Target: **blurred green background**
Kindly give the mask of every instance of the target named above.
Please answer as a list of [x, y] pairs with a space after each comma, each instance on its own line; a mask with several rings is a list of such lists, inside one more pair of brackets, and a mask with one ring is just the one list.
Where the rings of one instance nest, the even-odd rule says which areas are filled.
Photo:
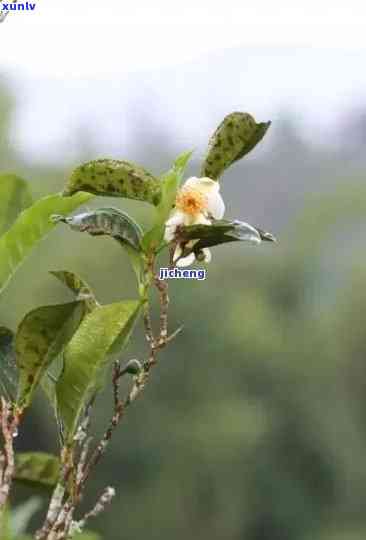
[[[271, 134], [253, 152], [225, 175], [222, 188], [229, 218], [242, 219], [275, 233], [279, 244], [256, 247], [233, 244], [214, 249], [206, 282], [171, 282], [170, 330], [184, 323], [184, 331], [164, 353], [142, 398], [130, 409], [95, 477], [84, 505], [88, 509], [106, 484], [115, 486], [118, 494], [108, 512], [90, 524], [107, 540], [173, 539], [230, 540], [363, 540], [366, 536], [366, 378], [364, 321], [366, 316], [366, 260], [364, 246], [366, 203], [365, 170], [366, 115], [352, 109], [339, 126], [337, 144], [331, 147], [303, 140], [297, 128], [297, 119], [283, 111], [271, 128]], [[60, 226], [32, 253], [0, 300], [0, 324], [14, 328], [26, 312], [37, 305], [69, 300], [68, 292], [48, 274], [48, 270], [75, 270], [91, 284], [102, 303], [135, 296], [134, 279], [126, 256], [113, 241], [76, 234]], [[25, 159], [12, 142], [11, 128], [18, 101], [4, 85], [0, 94], [0, 163], [2, 172], [14, 172], [28, 180], [35, 198], [61, 189], [73, 166], [99, 156], [98, 149], [82, 131], [78, 140], [79, 154], [64, 167]], [[119, 157], [133, 159], [158, 174], [166, 170], [183, 149], [162, 126], [144, 115], [132, 157], [121, 148]], [[17, 442], [18, 450], [57, 450], [57, 436], [46, 401], [40, 394]], [[147, 225], [152, 219], [149, 207], [129, 201], [99, 198], [92, 206], [119, 206]], [[112, 409], [107, 392], [99, 398], [92, 427], [100, 435]], [[146, 352], [141, 325], [125, 356], [143, 358]], [[14, 504], [30, 496], [31, 490], [17, 486], [13, 499]], [[188, 172], [198, 173], [200, 156], [196, 154]], [[191, 118], [192, 143], [195, 147], [195, 119]], [[212, 118], [212, 130], [222, 119]]]

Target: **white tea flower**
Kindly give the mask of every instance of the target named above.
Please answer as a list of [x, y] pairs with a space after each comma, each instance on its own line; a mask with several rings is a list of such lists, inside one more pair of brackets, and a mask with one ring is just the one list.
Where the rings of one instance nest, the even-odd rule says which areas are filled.
[[[222, 219], [225, 211], [225, 206], [222, 198], [219, 192], [220, 187], [218, 182], [206, 177], [202, 178], [190, 177], [184, 184], [177, 194], [175, 203], [175, 207], [166, 223], [165, 236], [165, 241], [170, 242], [174, 239], [177, 227], [202, 224], [211, 225], [211, 219]], [[178, 244], [172, 261], [177, 262], [177, 266], [190, 266], [196, 258], [193, 252], [186, 257], [180, 258], [184, 249]], [[204, 262], [210, 262], [211, 256], [210, 250], [206, 248], [202, 250]]]

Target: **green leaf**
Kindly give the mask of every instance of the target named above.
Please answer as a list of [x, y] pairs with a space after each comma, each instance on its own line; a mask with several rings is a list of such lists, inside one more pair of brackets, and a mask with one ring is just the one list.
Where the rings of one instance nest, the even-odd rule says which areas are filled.
[[36, 512], [38, 512], [42, 506], [42, 499], [36, 496], [32, 497], [12, 510], [10, 518], [12, 534], [18, 538], [20, 534], [21, 535], [25, 533], [30, 521]]
[[177, 239], [180, 243], [184, 243], [196, 241], [192, 247], [187, 246], [184, 255], [188, 254], [189, 252], [193, 251], [197, 254], [204, 248], [235, 241], [244, 241], [258, 244], [262, 241], [276, 241], [273, 235], [262, 230], [247, 223], [239, 221], [233, 221], [219, 220], [213, 222], [212, 225], [197, 225], [181, 227], [178, 232]]
[[156, 218], [153, 228], [145, 234], [142, 243], [143, 249], [146, 251], [158, 249], [163, 240], [165, 228], [165, 224], [174, 206], [176, 195], [188, 162], [192, 154], [192, 150], [182, 154], [176, 159], [172, 167], [162, 178], [162, 194], [160, 202], [156, 210]]
[[112, 196], [121, 197], [148, 202], [156, 206], [159, 202], [161, 197], [161, 190], [160, 181], [142, 167], [131, 162], [111, 159], [101, 159], [88, 162], [80, 166], [74, 170], [64, 191], [64, 195], [71, 195], [79, 191], [84, 191], [98, 195], [105, 196]]
[[36, 486], [53, 487], [57, 484], [59, 476], [60, 464], [58, 457], [47, 453], [39, 452], [29, 452], [25, 453], [17, 453], [15, 459], [15, 473], [14, 478], [19, 481]]
[[68, 217], [58, 216], [53, 216], [53, 221], [58, 222], [63, 222], [70, 226], [72, 230], [80, 232], [86, 232], [93, 236], [98, 236], [105, 235], [110, 236], [123, 245], [129, 245], [137, 251], [140, 251], [140, 242], [142, 235], [142, 231], [139, 225], [126, 213], [118, 209], [112, 208], [100, 208], [95, 210]]
[[20, 212], [32, 204], [32, 198], [29, 191], [28, 185], [24, 180], [13, 174], [2, 174], [0, 177], [0, 235], [4, 233], [14, 221]]
[[78, 327], [85, 312], [85, 306], [83, 302], [78, 301], [70, 303], [50, 306], [44, 306], [36, 309], [27, 314], [19, 325], [15, 340], [16, 360], [19, 371], [18, 404], [21, 409], [30, 405], [34, 392], [52, 361], [59, 355]]
[[49, 271], [54, 276], [74, 293], [76, 297], [76, 300], [81, 300], [85, 302], [87, 311], [89, 312], [99, 305], [93, 292], [89, 285], [81, 278], [76, 274], [72, 272], [68, 271]]
[[251, 151], [260, 141], [264, 136], [270, 126], [271, 122], [261, 123], [256, 123], [255, 119], [248, 113], [234, 112], [225, 117], [214, 133], [210, 140], [207, 155], [201, 169], [201, 176], [217, 180], [228, 167]]
[[56, 385], [57, 399], [60, 413], [65, 425], [65, 430], [70, 443], [77, 427], [80, 416], [85, 406], [99, 387], [107, 365], [112, 360], [112, 356], [121, 350], [127, 343], [140, 310], [141, 303], [137, 301], [125, 301], [95, 308], [90, 314], [88, 314], [64, 351], [64, 370]]
[[64, 198], [59, 194], [48, 196], [37, 201], [34, 205], [22, 212], [10, 229], [0, 238], [0, 292], [4, 289], [7, 284], [16, 270], [37, 243], [49, 232], [54, 228], [55, 224], [50, 220], [50, 216], [56, 213], [60, 213], [65, 215], [71, 212], [91, 198], [89, 194], [81, 193], [69, 198]]
[[12, 331], [4, 327], [0, 327], [0, 396], [2, 396], [13, 401], [15, 397], [18, 375], [15, 359], [14, 336]]

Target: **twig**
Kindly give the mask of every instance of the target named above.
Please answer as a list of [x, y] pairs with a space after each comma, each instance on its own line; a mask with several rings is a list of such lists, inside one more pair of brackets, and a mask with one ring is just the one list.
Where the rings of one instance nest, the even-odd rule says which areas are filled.
[[59, 482], [53, 492], [49, 506], [45, 522], [42, 528], [36, 533], [35, 540], [43, 540], [48, 538], [55, 523], [61, 511], [63, 503], [65, 491], [65, 487], [62, 482]]
[[141, 386], [139, 375], [135, 377], [135, 381], [131, 391], [123, 401], [119, 396], [119, 389], [120, 379], [123, 373], [120, 368], [119, 362], [116, 362], [114, 368], [112, 377], [114, 400], [114, 413], [109, 426], [98, 445], [94, 451], [88, 463], [85, 464], [82, 478], [80, 481], [79, 489], [82, 491], [91, 471], [98, 463], [105, 452], [111, 440], [114, 431], [120, 422], [126, 409], [135, 398], [136, 391], [135, 388]]
[[114, 487], [107, 487], [102, 494], [93, 509], [85, 514], [83, 518], [79, 521], [73, 523], [70, 532], [71, 536], [75, 532], [81, 532], [85, 526], [89, 519], [97, 517], [101, 513], [105, 510], [106, 506], [108, 506], [111, 502], [116, 493]]
[[160, 330], [158, 340], [158, 344], [165, 342], [168, 334], [168, 310], [169, 304], [168, 287], [167, 283], [162, 281], [155, 275], [154, 280], [155, 285], [158, 290], [160, 297]]
[[144, 311], [143, 316], [144, 318], [145, 336], [148, 343], [154, 343], [154, 337], [152, 327], [151, 317], [150, 314], [149, 305], [147, 302], [144, 307]]
[[20, 419], [19, 415], [14, 412], [12, 404], [8, 402], [2, 397], [0, 415], [1, 428], [4, 444], [3, 448], [1, 452], [0, 465], [0, 519], [8, 499], [15, 468], [14, 443], [14, 439], [17, 434], [17, 431]]
[[[10, 12], [9, 10], [2, 10], [0, 13], [0, 23], [4, 22], [6, 18]], [[12, 3], [17, 3], [17, 0], [12, 0]]]

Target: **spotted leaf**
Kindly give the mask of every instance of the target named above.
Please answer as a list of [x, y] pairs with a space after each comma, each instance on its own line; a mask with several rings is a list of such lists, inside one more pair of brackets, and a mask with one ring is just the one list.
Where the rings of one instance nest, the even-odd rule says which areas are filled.
[[18, 372], [15, 361], [14, 335], [12, 331], [4, 327], [0, 327], [0, 395], [8, 399], [13, 400], [15, 397], [18, 376]]
[[234, 112], [225, 117], [214, 133], [210, 140], [207, 155], [201, 169], [201, 176], [213, 179], [218, 180], [226, 169], [236, 161], [242, 158], [256, 146], [264, 136], [270, 126], [270, 122], [260, 123], [256, 123], [255, 119], [248, 113]]
[[23, 409], [30, 405], [34, 392], [52, 361], [59, 355], [78, 327], [85, 313], [85, 303], [80, 301], [71, 303], [40, 307], [28, 313], [19, 325], [15, 340], [16, 361], [19, 371], [19, 381], [17, 401], [19, 408]]
[[64, 191], [65, 196], [71, 195], [79, 191], [83, 191], [102, 196], [110, 196], [121, 197], [143, 201], [156, 205], [159, 204], [161, 196], [161, 188], [160, 181], [149, 172], [142, 167], [131, 162], [118, 160], [106, 159], [101, 159], [88, 162], [76, 168], [73, 172], [68, 182]]

